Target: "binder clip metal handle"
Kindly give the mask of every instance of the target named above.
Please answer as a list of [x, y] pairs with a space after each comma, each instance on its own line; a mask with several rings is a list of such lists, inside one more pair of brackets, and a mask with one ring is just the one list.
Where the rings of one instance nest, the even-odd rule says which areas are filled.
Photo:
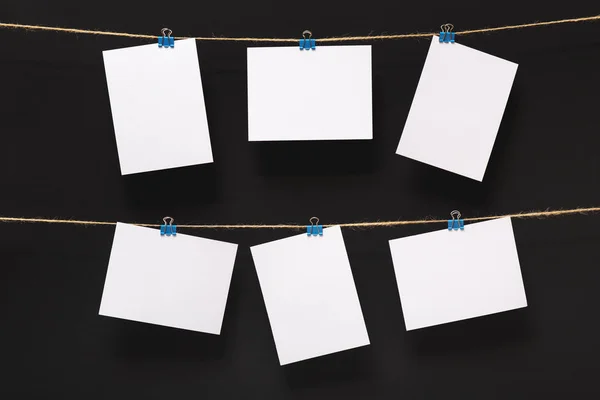
[[319, 218], [315, 217], [311, 217], [309, 221], [311, 225], [307, 225], [307, 236], [323, 236], [323, 226], [319, 224]]
[[[163, 236], [176, 236], [177, 232], [177, 227], [178, 226], [174, 225], [173, 226], [174, 218], [167, 216], [163, 218], [163, 220], [164, 224], [160, 226], [160, 235]], [[169, 222], [166, 221], [169, 220]]]
[[440, 43], [455, 43], [455, 32], [452, 32], [453, 28], [454, 28], [453, 24], [447, 23], [442, 25], [441, 25], [440, 29], [439, 40]]
[[461, 213], [457, 210], [453, 210], [450, 214], [452, 218], [451, 220], [448, 220], [448, 230], [450, 231], [455, 230], [464, 230], [464, 221], [461, 217]]
[[315, 50], [316, 48], [316, 40], [312, 38], [312, 32], [309, 30], [305, 30], [302, 34], [303, 38], [299, 40], [299, 46], [300, 50]]
[[162, 36], [158, 36], [158, 47], [161, 48], [174, 48], [174, 37], [172, 37], [171, 38], [172, 32], [169, 28], [163, 28], [161, 31]]

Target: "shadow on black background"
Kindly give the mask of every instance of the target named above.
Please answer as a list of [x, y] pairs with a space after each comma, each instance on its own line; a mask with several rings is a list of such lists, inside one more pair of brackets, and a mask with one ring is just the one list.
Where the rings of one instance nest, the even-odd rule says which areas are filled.
[[359, 141], [348, 141], [264, 142], [255, 144], [260, 174], [272, 176], [324, 176], [371, 173], [375, 171], [376, 165], [373, 149], [375, 145], [372, 140], [361, 140]]
[[348, 350], [287, 365], [282, 367], [289, 387], [293, 389], [302, 389], [323, 386], [330, 386], [332, 382], [352, 382], [369, 379], [374, 373], [372, 355], [372, 349], [368, 346], [364, 346], [359, 348]]
[[123, 177], [126, 196], [128, 201], [138, 208], [153, 207], [158, 207], [174, 209], [189, 205], [198, 205], [214, 203], [217, 197], [218, 190], [216, 169], [214, 163], [206, 164], [128, 175]]
[[142, 323], [115, 320], [118, 325], [116, 329], [117, 333], [115, 348], [116, 355], [123, 358], [136, 359], [141, 361], [154, 359], [159, 360], [212, 361], [220, 360], [224, 357], [225, 351], [226, 338], [221, 335], [215, 335]]
[[496, 314], [411, 331], [406, 333], [406, 347], [416, 357], [426, 356], [435, 357], [442, 357], [484, 353], [488, 351], [496, 351], [509, 343], [518, 344], [526, 344], [533, 337], [527, 308], [517, 309]]

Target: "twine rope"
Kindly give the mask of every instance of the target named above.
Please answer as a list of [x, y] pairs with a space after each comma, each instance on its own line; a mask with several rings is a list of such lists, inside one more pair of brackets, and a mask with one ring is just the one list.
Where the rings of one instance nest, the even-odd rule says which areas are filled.
[[[77, 34], [84, 34], [102, 36], [110, 36], [145, 39], [156, 39], [159, 35], [153, 35], [108, 31], [35, 25], [0, 22], [0, 28], [59, 32]], [[572, 23], [577, 23], [595, 21], [600, 20], [600, 15], [593, 16], [564, 19], [503, 26], [459, 31], [455, 34], [462, 35], [503, 31]], [[378, 35], [332, 37], [317, 39], [320, 43], [327, 42], [369, 41], [376, 40], [389, 40], [415, 38], [430, 37], [436, 33], [416, 33], [400, 34]], [[250, 42], [260, 42], [297, 43], [300, 38], [270, 38], [248, 37], [221, 37], [214, 36], [210, 37], [192, 37], [200, 41]], [[191, 38], [178, 36], [174, 39], [186, 39]]]
[[[493, 215], [480, 217], [462, 218], [463, 220], [472, 222], [509, 217], [518, 219], [555, 217], [578, 214], [583, 215], [600, 212], [600, 207], [591, 207], [587, 208], [579, 208], [563, 210], [551, 210], [523, 212], [501, 215]], [[416, 220], [373, 221], [330, 224], [324, 224], [323, 227], [337, 226], [348, 228], [364, 228], [391, 227], [405, 225], [413, 225], [447, 223], [448, 219], [421, 219]], [[177, 224], [177, 228], [202, 229], [306, 229], [307, 224], [302, 225], [296, 224]], [[26, 223], [67, 224], [90, 226], [115, 225], [117, 222], [84, 220], [42, 218], [0, 217], [0, 222], [9, 223], [17, 222]], [[133, 223], [129, 223], [133, 225], [148, 227], [158, 227], [162, 224]]]

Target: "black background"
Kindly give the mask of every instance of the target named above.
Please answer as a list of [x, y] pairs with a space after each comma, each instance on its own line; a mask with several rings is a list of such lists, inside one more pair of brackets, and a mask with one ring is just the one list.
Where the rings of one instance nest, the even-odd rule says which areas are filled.
[[[154, 222], [172, 214], [178, 223], [304, 223], [314, 214], [324, 223], [351, 221], [445, 217], [456, 207], [467, 217], [535, 209], [600, 205], [599, 170], [600, 23], [588, 23], [457, 37], [461, 43], [520, 64], [483, 184], [394, 155], [428, 49], [429, 39], [373, 42], [374, 141], [368, 142], [247, 143], [246, 44], [198, 42], [198, 47], [215, 164], [121, 177], [119, 168], [101, 51], [152, 42], [147, 40], [53, 33], [2, 30], [0, 58], [0, 215]], [[302, 399], [357, 398], [522, 398], [543, 397], [598, 398], [600, 390], [597, 383], [600, 327], [598, 322], [600, 218], [591, 215], [541, 220], [514, 220], [514, 227], [529, 306], [524, 309], [406, 333], [387, 240], [444, 227], [423, 226], [343, 231], [372, 345], [280, 368], [249, 246], [291, 235], [290, 231], [202, 231], [184, 232], [240, 244], [221, 334], [216, 336], [102, 317], [98, 313], [114, 228], [29, 224], [2, 224], [0, 239], [0, 398], [60, 397], [89, 398], [276, 398]], [[106, 1], [2, 1], [0, 21], [154, 34], [167, 25], [176, 35], [293, 37], [310, 28], [316, 37], [435, 31], [441, 23], [452, 22], [457, 30], [599, 14], [598, 1], [521, 3], [518, 7], [504, 2], [399, 2], [383, 1], [287, 2], [265, 1], [232, 2]]]

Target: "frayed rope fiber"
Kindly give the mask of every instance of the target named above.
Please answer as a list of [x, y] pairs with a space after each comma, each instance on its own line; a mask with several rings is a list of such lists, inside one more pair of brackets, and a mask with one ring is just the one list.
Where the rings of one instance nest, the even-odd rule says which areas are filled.
[[[500, 215], [494, 215], [479, 217], [463, 218], [463, 220], [472, 222], [502, 218], [508, 217], [521, 219], [530, 218], [544, 218], [579, 214], [583, 215], [587, 214], [600, 212], [600, 207], [590, 207], [588, 208], [578, 208], [565, 210], [520, 212], [519, 213]], [[287, 224], [177, 224], [177, 228], [202, 229], [305, 229], [307, 225]], [[325, 224], [322, 226], [338, 226], [348, 228], [364, 228], [391, 227], [405, 225], [415, 225], [439, 223], [444, 223], [449, 219], [423, 219], [419, 220], [374, 221], [368, 222], [357, 222], [333, 224]], [[9, 223], [13, 222], [30, 223], [65, 224], [94, 226], [107, 225], [116, 225], [116, 222], [102, 221], [79, 220], [40, 218], [4, 217], [0, 217], [0, 222]], [[133, 225], [149, 227], [159, 227], [161, 224], [129, 223]]]
[[[140, 34], [121, 32], [59, 27], [0, 22], [0, 28], [60, 32], [64, 33], [81, 34], [147, 39], [156, 39], [159, 35]], [[557, 25], [562, 24], [587, 22], [600, 20], [600, 15], [593, 16], [546, 21], [496, 27], [457, 31], [456, 34], [461, 36], [479, 33], [486, 33], [510, 30]], [[372, 35], [362, 36], [349, 36], [321, 38], [317, 41], [321, 43], [330, 42], [368, 41], [379, 40], [392, 40], [413, 38], [430, 37], [436, 33], [411, 33], [407, 34]], [[247, 37], [192, 37], [200, 41], [255, 42], [275, 42], [297, 43], [300, 38], [269, 38]], [[176, 39], [186, 39], [191, 37], [173, 37]]]

